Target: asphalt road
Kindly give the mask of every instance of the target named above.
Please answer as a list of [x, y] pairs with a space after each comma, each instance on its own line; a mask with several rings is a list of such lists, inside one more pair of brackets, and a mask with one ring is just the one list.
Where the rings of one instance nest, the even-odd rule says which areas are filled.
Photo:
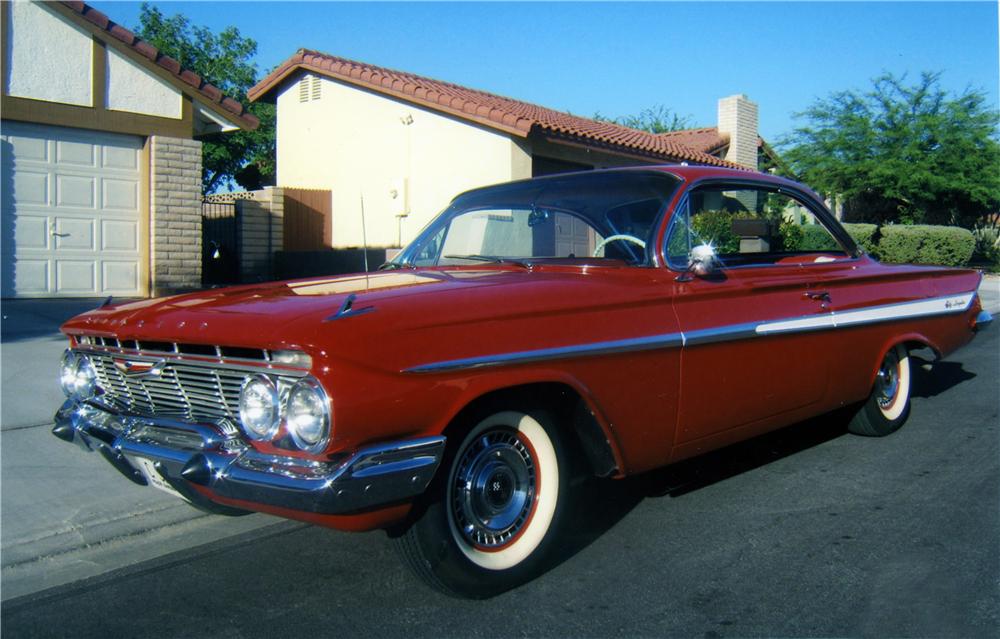
[[284, 522], [119, 569], [100, 576], [3, 602], [1, 629], [5, 637], [189, 637], [324, 636], [473, 637], [802, 636], [995, 637], [1000, 623], [1000, 480], [1000, 394], [997, 386], [1000, 343], [996, 327], [928, 372], [920, 366], [910, 422], [889, 438], [869, 439], [846, 435], [841, 418], [813, 420], [667, 471], [620, 482], [591, 482], [586, 513], [560, 564], [531, 583], [486, 602], [452, 600], [427, 590], [403, 569], [382, 533], [348, 534]]

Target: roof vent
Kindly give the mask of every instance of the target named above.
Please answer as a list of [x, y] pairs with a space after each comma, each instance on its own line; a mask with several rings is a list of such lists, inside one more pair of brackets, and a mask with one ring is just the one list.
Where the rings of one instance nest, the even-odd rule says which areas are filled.
[[300, 80], [298, 84], [298, 95], [300, 103], [318, 100], [321, 98], [321, 79], [317, 76], [306, 74]]

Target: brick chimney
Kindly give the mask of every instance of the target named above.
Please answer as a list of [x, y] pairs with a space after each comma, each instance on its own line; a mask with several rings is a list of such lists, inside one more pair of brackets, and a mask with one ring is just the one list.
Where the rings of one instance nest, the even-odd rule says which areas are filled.
[[728, 134], [730, 139], [729, 147], [725, 159], [729, 161], [757, 170], [758, 166], [758, 105], [750, 101], [745, 95], [740, 94], [722, 98], [718, 102], [718, 130], [720, 134]]

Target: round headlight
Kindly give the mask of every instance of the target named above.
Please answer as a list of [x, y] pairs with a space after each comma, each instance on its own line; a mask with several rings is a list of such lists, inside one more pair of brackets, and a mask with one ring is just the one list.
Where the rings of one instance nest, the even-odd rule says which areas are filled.
[[289, 393], [286, 402], [286, 419], [288, 431], [296, 446], [308, 452], [315, 452], [326, 444], [330, 431], [330, 415], [329, 402], [325, 393], [319, 383], [310, 379], [303, 379], [295, 384]]
[[277, 431], [279, 423], [279, 405], [278, 392], [273, 382], [266, 375], [255, 375], [245, 380], [241, 389], [239, 406], [240, 420], [248, 436], [257, 440], [271, 439]]
[[60, 385], [64, 393], [68, 397], [74, 397], [76, 388], [75, 385], [77, 358], [76, 354], [72, 351], [67, 349], [64, 353], [61, 360], [60, 375]]
[[75, 368], [75, 394], [78, 399], [88, 399], [92, 397], [96, 394], [97, 386], [97, 377], [96, 370], [93, 365], [87, 357], [83, 355], [78, 355]]

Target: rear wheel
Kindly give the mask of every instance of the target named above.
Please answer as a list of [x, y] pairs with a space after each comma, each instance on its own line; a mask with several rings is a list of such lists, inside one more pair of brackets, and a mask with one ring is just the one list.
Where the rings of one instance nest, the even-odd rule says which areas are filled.
[[852, 433], [868, 436], [886, 436], [898, 430], [906, 421], [910, 408], [911, 373], [909, 355], [904, 345], [900, 344], [895, 346], [886, 353], [877, 373], [872, 393], [849, 423], [848, 428]]
[[440, 478], [431, 489], [425, 509], [418, 518], [396, 541], [403, 558], [418, 576], [435, 588], [454, 596], [481, 598], [493, 596], [520, 584], [536, 575], [568, 515], [569, 487], [569, 465], [563, 440], [546, 412], [512, 410], [494, 413], [477, 422], [445, 458]]

